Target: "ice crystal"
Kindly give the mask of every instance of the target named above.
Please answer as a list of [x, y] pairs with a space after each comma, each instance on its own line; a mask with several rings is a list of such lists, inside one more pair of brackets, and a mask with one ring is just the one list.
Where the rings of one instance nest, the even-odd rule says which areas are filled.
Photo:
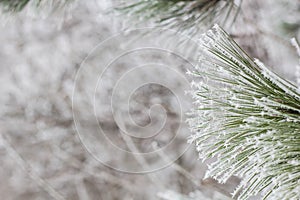
[[195, 108], [192, 112], [192, 117], [188, 121], [194, 134], [190, 137], [190, 141], [196, 144], [200, 158], [205, 159], [216, 157], [216, 161], [209, 165], [206, 177], [213, 177], [223, 184], [231, 175], [239, 176], [242, 180], [232, 195], [240, 199], [247, 199], [251, 196], [260, 194], [265, 199], [300, 199], [300, 179], [300, 96], [295, 85], [281, 78], [266, 67], [259, 61], [252, 59], [216, 24], [213, 29], [201, 37], [200, 42], [201, 48], [199, 64], [192, 73], [194, 77], [192, 96], [195, 101]]
[[299, 61], [296, 69], [296, 82], [297, 80], [298, 91], [300, 91], [300, 48], [298, 43], [296, 39], [294, 38], [292, 38], [291, 41], [291, 43], [295, 48], [299, 57]]

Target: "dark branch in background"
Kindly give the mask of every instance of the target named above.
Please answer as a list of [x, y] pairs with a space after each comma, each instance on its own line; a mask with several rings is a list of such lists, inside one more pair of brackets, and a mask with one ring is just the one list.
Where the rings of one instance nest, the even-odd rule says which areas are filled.
[[31, 0], [0, 0], [0, 3], [4, 10], [7, 11], [16, 11], [16, 12], [21, 10], [24, 9], [29, 2]]
[[162, 26], [166, 26], [172, 28], [178, 28], [182, 31], [187, 31], [192, 34], [196, 34], [202, 26], [202, 29], [215, 23], [219, 23], [224, 25], [230, 18], [233, 22], [235, 18], [239, 11], [240, 5], [236, 5], [233, 0], [150, 0], [152, 1], [144, 0], [131, 0], [120, 4], [115, 9], [121, 13], [127, 15], [131, 19], [137, 21], [153, 21], [157, 25]]
[[61, 5], [65, 5], [65, 3], [73, 1], [71, 0], [0, 0], [0, 5], [5, 12], [19, 12], [21, 11], [30, 4], [32, 3], [34, 6], [39, 7], [44, 3], [47, 4], [47, 3], [54, 7], [58, 7]]

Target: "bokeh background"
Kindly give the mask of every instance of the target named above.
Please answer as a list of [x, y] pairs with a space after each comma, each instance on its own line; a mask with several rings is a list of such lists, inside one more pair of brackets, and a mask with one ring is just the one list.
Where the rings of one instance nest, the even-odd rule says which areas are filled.
[[[207, 165], [198, 160], [194, 146], [187, 143], [188, 138], [191, 133], [185, 123], [189, 109], [194, 105], [185, 91], [189, 90], [190, 79], [186, 74], [197, 62], [197, 35], [192, 39], [169, 30], [153, 33], [143, 30], [130, 31], [130, 29], [148, 27], [152, 25], [148, 23], [136, 23], [111, 10], [118, 2], [106, 0], [74, 1], [64, 8], [53, 10], [49, 8], [35, 8], [30, 6], [17, 14], [1, 13], [0, 40], [0, 132], [0, 195], [2, 199], [125, 199], [227, 199], [234, 188], [239, 182], [238, 177], [232, 177], [226, 184], [222, 185], [211, 179], [203, 179]], [[232, 27], [226, 29], [251, 57], [259, 59], [281, 76], [293, 82], [296, 80], [296, 67], [298, 63], [298, 55], [288, 40], [293, 37], [300, 39], [300, 1], [269, 0], [265, 1], [244, 1], [238, 18]], [[177, 42], [181, 39], [188, 42]]]

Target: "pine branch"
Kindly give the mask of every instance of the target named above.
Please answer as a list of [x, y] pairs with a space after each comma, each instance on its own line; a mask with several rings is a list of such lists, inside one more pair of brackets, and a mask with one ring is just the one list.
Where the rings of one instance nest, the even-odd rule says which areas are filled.
[[59, 7], [57, 6], [65, 5], [66, 2], [73, 1], [71, 0], [0, 0], [0, 5], [5, 12], [19, 12], [21, 11], [30, 4], [32, 4], [37, 7], [39, 7], [43, 4], [50, 4], [54, 7]]
[[251, 196], [261, 194], [264, 199], [279, 199], [288, 200], [300, 198], [300, 98], [297, 87], [270, 71], [258, 60], [253, 60], [217, 25], [201, 38], [201, 54], [200, 63], [191, 74], [200, 81], [192, 83], [194, 90], [192, 94], [195, 101], [196, 109], [191, 113], [193, 117], [189, 120], [190, 127], [194, 133], [189, 140], [196, 144], [200, 157], [204, 159], [216, 157], [216, 161], [209, 165], [206, 177], [213, 177], [223, 184], [230, 177], [234, 175], [242, 178], [241, 184], [232, 195], [240, 199], [247, 199]]
[[130, 19], [140, 21], [154, 21], [155, 25], [162, 26], [172, 28], [178, 28], [184, 32], [188, 32], [192, 35], [198, 33], [200, 29], [206, 26], [210, 26], [215, 23], [225, 23], [233, 14], [233, 13], [237, 14], [239, 10], [237, 5], [235, 5], [234, 0], [150, 0], [130, 0], [132, 1], [127, 1], [116, 8], [120, 12], [127, 15]]
[[19, 11], [23, 9], [29, 2], [31, 0], [0, 0], [0, 3], [3, 7], [5, 11]]

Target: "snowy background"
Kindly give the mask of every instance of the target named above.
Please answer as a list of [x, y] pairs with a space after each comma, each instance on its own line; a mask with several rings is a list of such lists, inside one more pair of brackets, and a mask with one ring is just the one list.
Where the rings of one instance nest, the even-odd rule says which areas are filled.
[[[233, 177], [224, 186], [211, 179], [202, 180], [206, 167], [197, 157], [194, 147], [186, 143], [191, 133], [185, 123], [186, 113], [192, 106], [190, 97], [184, 93], [190, 81], [185, 72], [195, 64], [198, 56], [193, 47], [194, 40], [181, 45], [175, 42], [186, 37], [174, 32], [163, 33], [159, 32], [146, 34], [141, 30], [115, 35], [128, 27], [134, 28], [133, 23], [126, 21], [121, 17], [108, 12], [114, 3], [106, 0], [80, 1], [52, 13], [47, 7], [40, 10], [29, 8], [12, 16], [6, 13], [1, 14], [0, 39], [0, 78], [1, 84], [0, 107], [0, 163], [0, 197], [6, 199], [172, 199], [188, 197], [198, 199], [225, 199], [239, 182], [238, 177]], [[258, 58], [277, 73], [291, 81], [297, 80], [295, 71], [298, 60], [296, 52], [289, 42], [292, 37], [300, 38], [300, 1], [260, 1], [244, 2], [238, 21], [232, 29], [227, 29], [235, 40], [253, 57]]]

